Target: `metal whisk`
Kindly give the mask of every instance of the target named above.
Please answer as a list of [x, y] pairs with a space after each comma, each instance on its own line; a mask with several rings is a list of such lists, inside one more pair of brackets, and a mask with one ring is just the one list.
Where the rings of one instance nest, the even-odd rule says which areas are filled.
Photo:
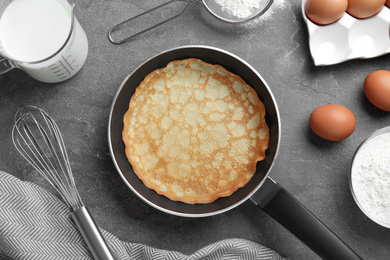
[[15, 116], [15, 123], [12, 132], [12, 139], [16, 148], [25, 159], [50, 183], [61, 196], [64, 201], [72, 210], [71, 217], [77, 226], [93, 256], [97, 260], [113, 260], [111, 253], [92, 217], [82, 201], [76, 187], [62, 135], [55, 121], [44, 111], [37, 107], [29, 105], [23, 105], [17, 112]]

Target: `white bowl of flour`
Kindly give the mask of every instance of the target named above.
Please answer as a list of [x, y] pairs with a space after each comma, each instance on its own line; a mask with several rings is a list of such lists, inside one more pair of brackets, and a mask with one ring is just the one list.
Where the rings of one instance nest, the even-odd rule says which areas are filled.
[[355, 154], [351, 164], [350, 185], [351, 191], [356, 203], [365, 214], [365, 215], [378, 224], [387, 228], [390, 228], [390, 127], [386, 127], [376, 131], [371, 135], [360, 145]]

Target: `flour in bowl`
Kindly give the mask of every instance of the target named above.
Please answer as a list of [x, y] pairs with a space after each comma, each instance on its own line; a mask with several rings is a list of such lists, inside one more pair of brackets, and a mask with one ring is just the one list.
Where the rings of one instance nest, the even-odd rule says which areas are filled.
[[260, 8], [260, 4], [261, 0], [215, 0], [215, 1], [222, 9], [222, 11], [226, 12], [238, 18], [244, 18], [248, 17], [259, 8]]
[[376, 222], [381, 224], [390, 228], [390, 133], [384, 133], [370, 139], [360, 148], [355, 157], [352, 168], [351, 182], [355, 197], [363, 211]]

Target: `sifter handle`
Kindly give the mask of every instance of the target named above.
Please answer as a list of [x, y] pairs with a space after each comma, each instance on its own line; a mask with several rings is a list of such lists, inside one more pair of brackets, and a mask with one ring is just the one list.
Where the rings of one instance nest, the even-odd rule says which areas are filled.
[[134, 37], [146, 32], [178, 17], [193, 3], [200, 0], [171, 0], [152, 9], [120, 23], [111, 28], [108, 33], [108, 37], [111, 42], [118, 45], [127, 41]]
[[71, 213], [71, 217], [77, 226], [89, 249], [91, 253], [95, 260], [114, 260], [114, 259], [109, 249], [98, 228], [91, 215], [86, 207], [82, 207], [77, 209]]

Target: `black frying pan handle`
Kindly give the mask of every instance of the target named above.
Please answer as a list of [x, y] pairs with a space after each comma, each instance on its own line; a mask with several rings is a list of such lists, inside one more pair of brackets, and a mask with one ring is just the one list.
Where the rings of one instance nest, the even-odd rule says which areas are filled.
[[265, 181], [258, 191], [251, 197], [251, 200], [282, 225], [303, 242], [322, 258], [330, 260], [340, 259], [347, 260], [361, 260], [363, 259], [359, 256], [329, 229], [307, 209], [282, 187], [271, 179], [267, 177]]

